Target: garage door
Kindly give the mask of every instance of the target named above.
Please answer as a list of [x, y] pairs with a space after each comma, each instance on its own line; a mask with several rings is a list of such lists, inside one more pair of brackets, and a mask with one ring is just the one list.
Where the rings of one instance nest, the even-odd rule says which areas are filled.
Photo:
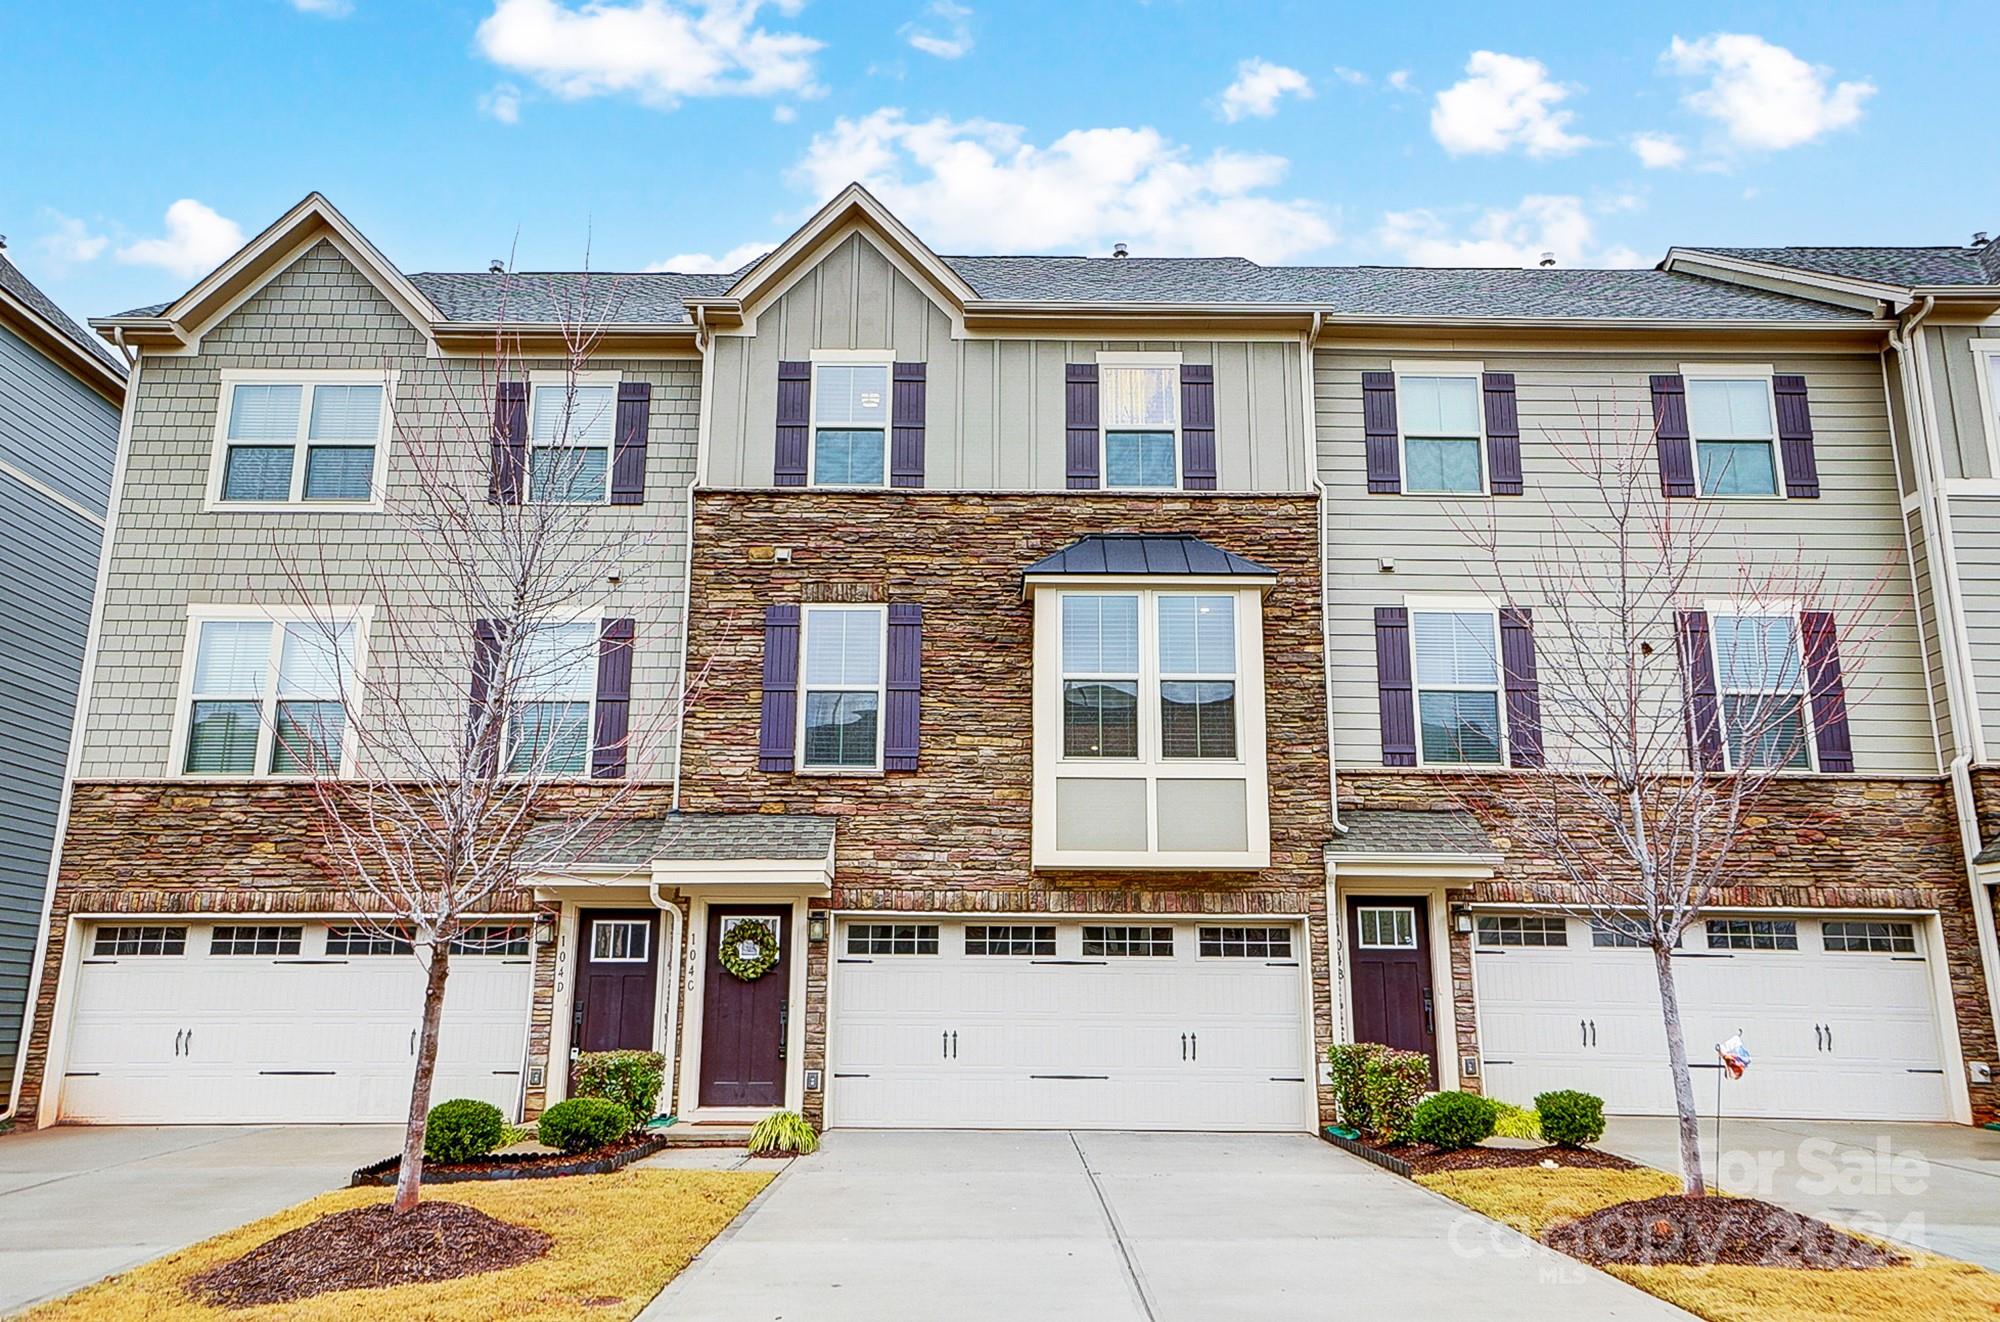
[[[407, 944], [336, 924], [105, 924], [84, 933], [62, 1094], [64, 1120], [109, 1123], [399, 1122], [407, 1112], [424, 975]], [[527, 926], [496, 924], [472, 930], [452, 960], [433, 1098], [477, 1097], [517, 1116], [531, 973]]]
[[[1677, 984], [1699, 1109], [1709, 1115], [1716, 1104], [1715, 1044], [1740, 1031], [1754, 1061], [1744, 1079], [1725, 1081], [1722, 1103], [1725, 1115], [1875, 1119], [1945, 1120], [1950, 1115], [1924, 922], [1759, 916], [1719, 918], [1694, 924], [1676, 957]], [[1551, 1088], [1577, 1088], [1602, 1095], [1612, 1112], [1666, 1115], [1673, 1107], [1654, 965], [1649, 951], [1611, 944], [1617, 938], [1585, 921], [1551, 916], [1483, 914], [1477, 918], [1474, 941], [1482, 1053], [1491, 1095], [1521, 1103]]]
[[1291, 925], [1226, 926], [1120, 921], [1101, 924], [898, 922], [844, 920], [836, 937], [829, 1046], [831, 1122], [847, 1126], [1300, 1130], [1314, 1123], [1301, 932]]

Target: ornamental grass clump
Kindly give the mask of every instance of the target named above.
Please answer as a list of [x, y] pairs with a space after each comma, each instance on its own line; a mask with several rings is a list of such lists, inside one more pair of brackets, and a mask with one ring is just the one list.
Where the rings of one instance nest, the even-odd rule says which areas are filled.
[[817, 1131], [795, 1111], [777, 1111], [760, 1120], [753, 1129], [746, 1146], [750, 1155], [805, 1155], [816, 1151], [820, 1142]]

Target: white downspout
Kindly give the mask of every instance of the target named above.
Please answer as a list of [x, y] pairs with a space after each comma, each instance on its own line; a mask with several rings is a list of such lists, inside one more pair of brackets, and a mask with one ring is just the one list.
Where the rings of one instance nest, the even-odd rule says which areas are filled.
[[687, 710], [691, 704], [687, 688], [695, 523], [695, 492], [703, 481], [708, 456], [713, 368], [712, 333], [705, 325], [705, 305], [697, 304], [693, 312], [697, 331], [693, 340], [701, 357], [701, 396], [698, 409], [697, 444], [692, 477], [685, 491], [686, 531], [678, 646], [680, 652], [675, 694], [678, 711], [673, 739], [671, 812], [682, 810], [682, 770]]
[[672, 973], [669, 984], [665, 1011], [666, 1031], [663, 1048], [666, 1067], [661, 1099], [671, 1110], [665, 1113], [677, 1113], [679, 1096], [678, 1051], [680, 1034], [681, 988], [685, 974], [682, 965], [685, 952], [682, 939], [683, 921], [679, 907], [662, 896], [659, 882], [653, 882], [649, 888], [650, 901], [669, 919], [671, 927]]
[[1328, 782], [1332, 827], [1337, 834], [1345, 834], [1347, 828], [1341, 822], [1338, 798], [1337, 746], [1332, 675], [1332, 630], [1327, 572], [1327, 541], [1330, 519], [1330, 496], [1318, 470], [1313, 358], [1316, 341], [1324, 321], [1324, 312], [1316, 310], [1302, 344], [1302, 404], [1305, 426], [1306, 463], [1308, 479], [1317, 496], [1316, 556], [1320, 564], [1321, 585], [1320, 618], [1324, 718], [1327, 726]]

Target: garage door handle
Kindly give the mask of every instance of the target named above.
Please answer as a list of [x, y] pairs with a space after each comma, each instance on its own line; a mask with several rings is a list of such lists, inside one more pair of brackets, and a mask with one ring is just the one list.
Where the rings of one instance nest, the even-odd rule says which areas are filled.
[[185, 1030], [184, 1055], [191, 1057], [193, 1035], [192, 1028]]
[[1830, 1052], [1834, 1049], [1834, 1036], [1830, 1024], [1825, 1026], [1826, 1050]]
[[950, 1035], [951, 1041], [951, 1055], [954, 1060], [958, 1058], [958, 1037], [956, 1031], [952, 1030]]
[[1198, 1034], [1189, 1033], [1190, 1057], [1193, 1060], [1198, 1061], [1199, 1056], [1198, 1043]]
[[410, 1036], [409, 1054], [414, 1057], [418, 1034], [418, 1030], [412, 1029]]
[[182, 1040], [185, 1034], [185, 1030], [180, 1030], [176, 1035], [174, 1053], [178, 1058], [181, 1054], [182, 1044]]
[[1597, 1032], [1594, 1020], [1589, 1021], [1590, 1039], [1591, 1047], [1597, 1045]]
[[949, 1059], [949, 1040], [950, 1036], [948, 1031], [941, 1031], [941, 1058]]
[[1580, 1041], [1580, 1045], [1588, 1047], [1589, 1042], [1587, 1021], [1579, 1019]]
[[1188, 1050], [1187, 1033], [1180, 1034], [1180, 1041], [1182, 1057], [1185, 1062], [1188, 1058]]
[[1823, 1051], [1825, 1048], [1824, 1033], [1824, 1026], [1817, 1023], [1814, 1025], [1816, 1036], [1816, 1050]]

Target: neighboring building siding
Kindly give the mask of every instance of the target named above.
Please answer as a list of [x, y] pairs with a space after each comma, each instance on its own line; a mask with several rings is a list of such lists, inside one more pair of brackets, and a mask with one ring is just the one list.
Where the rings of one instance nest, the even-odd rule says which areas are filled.
[[1091, 362], [1100, 350], [1180, 351], [1188, 363], [1214, 365], [1219, 490], [1243, 492], [1296, 492], [1308, 489], [1299, 350], [1297, 339], [1136, 341], [953, 337], [952, 319], [927, 291], [897, 270], [880, 250], [857, 234], [840, 244], [756, 315], [755, 335], [720, 334], [715, 340], [707, 484], [721, 488], [773, 486], [777, 363], [807, 358], [813, 349], [892, 348], [899, 360], [928, 363], [925, 488], [989, 491], [1055, 491], [1065, 489], [1065, 366]]
[[1970, 347], [1971, 340], [2000, 338], [2000, 327], [1958, 326], [1927, 326], [1920, 332], [1925, 346], [1937, 426], [1940, 433], [1938, 440], [1948, 478], [1985, 479], [1999, 477], [1994, 471], [1991, 445], [1983, 412], [1977, 374], [1980, 364]]
[[0, 804], [0, 1003], [0, 1100], [9, 1090], [39, 927], [61, 797], [102, 534], [101, 524], [22, 481], [17, 472], [62, 494], [69, 502], [102, 515], [111, 478], [118, 428], [117, 408], [46, 359], [10, 331], [0, 328], [0, 461], [13, 471], [0, 470]]
[[[1754, 357], [1692, 350], [1642, 356], [1613, 352], [1484, 355], [1485, 369], [1516, 374], [1526, 494], [1490, 500], [1510, 543], [1525, 558], [1567, 509], [1590, 508], [1584, 479], [1549, 440], [1550, 432], [1575, 438], [1583, 426], [1653, 450], [1649, 374], [1678, 371], [1680, 363], [1744, 359], [1807, 375], [1822, 498], [1731, 503], [1707, 550], [1714, 569], [1692, 592], [1726, 598], [1746, 556], [1778, 573], [1801, 558], [1824, 566], [1830, 607], [1850, 607], [1879, 577], [1883, 594], [1861, 623], [1866, 642], [1851, 638], [1843, 651], [1858, 772], [1937, 774], [1878, 359], [1872, 355]], [[1469, 593], [1492, 585], [1484, 554], [1469, 537], [1465, 520], [1483, 518], [1486, 502], [1366, 493], [1360, 374], [1420, 354], [1321, 350], [1315, 359], [1320, 470], [1330, 495], [1327, 565], [1337, 757], [1343, 767], [1381, 764], [1372, 610], [1411, 593]], [[1468, 350], [1434, 355], [1455, 361], [1479, 356]], [[1379, 569], [1382, 556], [1395, 559], [1393, 574]]]
[[1957, 551], [1957, 573], [1974, 676], [1989, 760], [2000, 759], [2000, 497], [1959, 496], [1951, 500], [1951, 528]]
[[[491, 363], [428, 357], [423, 336], [335, 249], [324, 242], [307, 253], [203, 337], [198, 356], [147, 358], [141, 379], [105, 606], [103, 635], [79, 775], [84, 778], [143, 778], [172, 774], [176, 752], [170, 747], [190, 603], [302, 604], [283, 557], [333, 602], [377, 602], [372, 654], [395, 642], [384, 616], [421, 605], [421, 593], [378, 601], [378, 575], [396, 581], [394, 517], [363, 512], [203, 512], [223, 368], [396, 369], [398, 430], [436, 441], [450, 437], [483, 486], [486, 421], [492, 414]], [[641, 536], [620, 583], [604, 590], [603, 613], [642, 616], [634, 670], [634, 729], [659, 729], [678, 675], [678, 629], [684, 568], [687, 488], [693, 477], [700, 380], [696, 361], [604, 359], [589, 364], [653, 383], [644, 504], [598, 509], [592, 521], [610, 537]], [[388, 482], [407, 493], [414, 479], [409, 448], [399, 436], [392, 444]], [[561, 362], [514, 360], [505, 365], [508, 379], [524, 379], [531, 370], [562, 370]], [[465, 690], [455, 683], [434, 697], [444, 711], [463, 704]], [[657, 755], [641, 774], [664, 775], [671, 750], [654, 737]], [[467, 426], [478, 429], [469, 447], [462, 440]]]

